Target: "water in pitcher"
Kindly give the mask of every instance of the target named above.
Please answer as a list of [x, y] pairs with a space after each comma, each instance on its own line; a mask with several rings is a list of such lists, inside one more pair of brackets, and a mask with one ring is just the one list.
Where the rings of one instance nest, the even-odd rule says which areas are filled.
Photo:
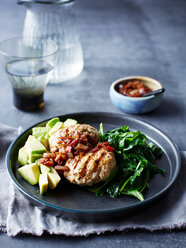
[[51, 75], [51, 82], [57, 83], [60, 82], [66, 81], [70, 79], [74, 78], [80, 74], [83, 68], [83, 58], [81, 46], [80, 42], [78, 43], [76, 43], [70, 46], [62, 47], [60, 48], [58, 56], [58, 60], [57, 62], [58, 64], [56, 70], [55, 68], [53, 72]]
[[57, 1], [47, 1], [47, 5], [45, 1], [40, 2], [28, 0], [27, 1], [19, 0], [18, 3], [22, 3], [27, 9], [24, 23], [23, 32], [23, 36], [27, 37], [28, 36], [32, 37], [31, 38], [30, 42], [32, 46], [32, 38], [34, 41], [34, 37], [40, 37], [44, 40], [52, 40], [56, 42], [59, 48], [59, 51], [57, 59], [56, 65], [51, 75], [49, 82], [52, 83], [61, 83], [70, 79], [74, 78], [82, 72], [84, 64], [83, 59], [83, 53], [79, 33], [76, 27], [76, 23], [77, 23], [73, 9], [73, 7], [75, 0]]

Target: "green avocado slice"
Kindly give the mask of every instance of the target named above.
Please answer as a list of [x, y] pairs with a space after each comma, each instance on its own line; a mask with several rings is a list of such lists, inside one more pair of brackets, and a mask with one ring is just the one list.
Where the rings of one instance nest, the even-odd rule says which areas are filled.
[[55, 118], [54, 118], [48, 121], [46, 125], [47, 131], [50, 131], [55, 124], [60, 121], [58, 117], [57, 117]]
[[19, 149], [18, 156], [18, 163], [21, 165], [26, 165], [28, 162], [29, 157], [28, 156], [28, 152], [26, 146], [23, 146], [23, 147]]
[[40, 170], [42, 174], [47, 172], [47, 173], [51, 171], [50, 167], [46, 166], [47, 165], [40, 164]]
[[47, 128], [45, 127], [35, 127], [33, 128], [32, 129], [32, 135], [37, 138], [41, 136], [44, 136], [47, 132]]
[[49, 134], [50, 136], [57, 132], [57, 131], [63, 127], [63, 122], [57, 122], [52, 128], [49, 132]]
[[48, 139], [47, 140], [45, 136], [40, 136], [36, 139], [38, 140], [44, 145], [47, 150], [49, 148], [49, 144]]
[[76, 125], [77, 123], [78, 122], [74, 119], [69, 119], [71, 118], [67, 119], [64, 123], [64, 127], [73, 126], [71, 125]]
[[40, 194], [42, 195], [45, 194], [48, 188], [48, 178], [47, 173], [42, 173], [44, 174], [40, 174], [39, 181]]
[[48, 174], [47, 172], [49, 184], [49, 188], [52, 189], [56, 188], [61, 179], [56, 170], [52, 167], [51, 166], [51, 170]]
[[25, 144], [26, 148], [27, 148], [28, 156], [29, 157], [28, 162], [31, 163], [35, 162], [35, 160], [40, 158], [41, 156], [42, 158], [42, 154], [47, 151], [46, 147], [38, 140], [34, 137], [35, 136], [30, 135], [27, 140]]
[[40, 172], [37, 164], [35, 163], [31, 163], [33, 164], [29, 164], [25, 165], [18, 169], [18, 171], [23, 178], [31, 184], [33, 185], [38, 184], [39, 180]]

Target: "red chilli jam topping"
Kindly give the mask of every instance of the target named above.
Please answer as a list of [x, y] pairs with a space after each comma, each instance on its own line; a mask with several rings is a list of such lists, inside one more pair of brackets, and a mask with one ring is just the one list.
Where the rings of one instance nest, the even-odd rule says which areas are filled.
[[141, 97], [145, 94], [149, 93], [153, 90], [146, 86], [145, 86], [143, 82], [139, 80], [133, 80], [129, 81], [129, 82], [125, 84], [123, 83], [119, 84], [118, 88], [118, 92], [121, 94], [126, 95], [124, 96], [135, 97]]
[[[95, 153], [99, 151], [99, 149], [104, 148], [109, 152], [113, 152], [114, 148], [110, 146], [109, 142], [98, 143], [95, 145], [96, 141], [89, 138], [89, 136], [84, 134], [80, 134], [79, 132], [75, 132], [73, 136], [74, 137], [70, 137], [66, 131], [66, 135], [58, 138], [58, 145], [55, 152], [49, 152], [45, 153], [42, 155], [43, 159], [40, 159], [40, 163], [49, 167], [54, 167], [58, 173], [58, 174], [62, 175], [64, 171], [70, 171], [69, 167], [65, 165], [66, 161], [70, 158], [70, 159], [74, 159], [76, 155], [79, 158], [74, 160], [76, 164], [80, 161], [78, 160], [83, 157], [87, 152]], [[83, 176], [86, 171], [84, 169]]]

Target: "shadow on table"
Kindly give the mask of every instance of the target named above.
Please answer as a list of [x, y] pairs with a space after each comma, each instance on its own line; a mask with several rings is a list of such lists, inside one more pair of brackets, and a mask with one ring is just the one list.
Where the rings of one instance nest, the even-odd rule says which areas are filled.
[[165, 118], [175, 116], [173, 117], [179, 116], [179, 118], [184, 111], [183, 107], [182, 109], [180, 101], [179, 103], [171, 100], [172, 99], [165, 98], [160, 106], [155, 110], [150, 113], [144, 114], [144, 116], [152, 116], [156, 115], [156, 117]]

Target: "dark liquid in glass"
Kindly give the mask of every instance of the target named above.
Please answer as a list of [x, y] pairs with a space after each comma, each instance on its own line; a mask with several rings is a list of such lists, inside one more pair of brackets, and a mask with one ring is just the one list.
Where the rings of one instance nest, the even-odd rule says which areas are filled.
[[39, 94], [41, 95], [35, 96], [31, 96], [27, 95], [25, 96], [21, 94], [19, 94], [14, 88], [13, 91], [13, 102], [15, 106], [16, 107], [22, 110], [27, 111], [36, 111], [41, 109], [44, 105], [44, 93]]
[[36, 59], [30, 59], [14, 60], [6, 65], [6, 71], [13, 88], [14, 105], [18, 108], [22, 110], [29, 111], [33, 111], [41, 109], [44, 105], [44, 101], [43, 94], [45, 87], [49, 79], [49, 72], [53, 69], [53, 65], [46, 60], [42, 59]]

